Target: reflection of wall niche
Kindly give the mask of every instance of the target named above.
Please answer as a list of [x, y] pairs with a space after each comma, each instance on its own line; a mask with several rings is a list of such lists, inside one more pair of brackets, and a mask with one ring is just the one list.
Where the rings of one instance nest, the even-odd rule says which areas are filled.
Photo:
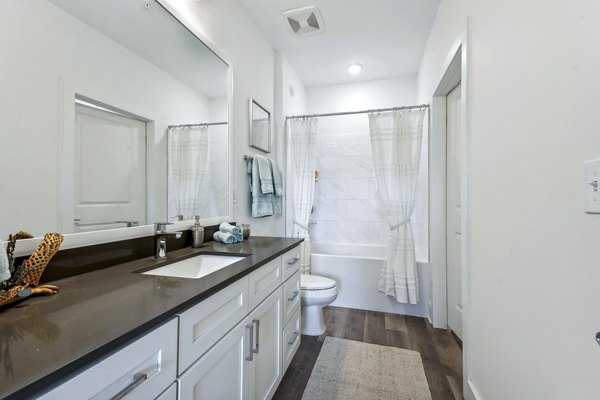
[[256, 148], [270, 154], [271, 148], [271, 127], [270, 112], [255, 101], [254, 99], [250, 98], [249, 100], [250, 130], [250, 136], [249, 140], [250, 146]]

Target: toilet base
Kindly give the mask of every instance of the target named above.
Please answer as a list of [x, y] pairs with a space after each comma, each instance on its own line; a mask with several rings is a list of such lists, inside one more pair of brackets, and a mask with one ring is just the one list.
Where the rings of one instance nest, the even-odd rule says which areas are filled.
[[323, 306], [318, 305], [316, 306], [301, 307], [301, 331], [302, 335], [313, 336], [319, 336], [325, 332], [326, 328], [323, 316]]

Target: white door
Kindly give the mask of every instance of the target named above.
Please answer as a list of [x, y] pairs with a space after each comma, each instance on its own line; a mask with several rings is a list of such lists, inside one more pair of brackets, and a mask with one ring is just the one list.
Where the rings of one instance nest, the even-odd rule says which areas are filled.
[[83, 232], [93, 230], [125, 227], [126, 223], [115, 223], [119, 221], [136, 221], [141, 225], [146, 224], [146, 122], [82, 105], [76, 103], [75, 154], [75, 232]]
[[447, 189], [446, 197], [447, 275], [447, 286], [448, 326], [462, 340], [462, 292], [461, 281], [462, 277], [461, 242], [461, 157], [460, 153], [462, 134], [461, 117], [461, 86], [460, 84], [447, 95], [447, 146], [446, 150], [447, 158], [446, 175]]
[[249, 385], [249, 396], [250, 400], [263, 400], [270, 399], [273, 395], [282, 378], [282, 353], [281, 339], [282, 327], [281, 323], [282, 313], [282, 289], [278, 288], [262, 303], [250, 314], [249, 319], [250, 323], [254, 325], [254, 341], [253, 345], [255, 350], [254, 359], [250, 366]]
[[247, 399], [248, 369], [252, 363], [246, 359], [249, 355], [249, 330], [244, 321], [235, 327], [210, 350], [186, 371], [179, 379], [179, 399], [184, 400], [240, 400]]

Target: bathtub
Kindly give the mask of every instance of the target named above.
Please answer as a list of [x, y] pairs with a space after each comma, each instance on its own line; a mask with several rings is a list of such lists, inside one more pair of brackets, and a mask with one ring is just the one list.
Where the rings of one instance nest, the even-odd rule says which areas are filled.
[[426, 263], [418, 263], [417, 267], [419, 275], [420, 303], [415, 305], [402, 304], [378, 291], [377, 288], [385, 254], [385, 246], [353, 244], [323, 243], [311, 243], [311, 268], [312, 274], [325, 276], [336, 280], [338, 288], [338, 298], [330, 305], [335, 306], [416, 316], [427, 317], [427, 303], [430, 278], [430, 272]]

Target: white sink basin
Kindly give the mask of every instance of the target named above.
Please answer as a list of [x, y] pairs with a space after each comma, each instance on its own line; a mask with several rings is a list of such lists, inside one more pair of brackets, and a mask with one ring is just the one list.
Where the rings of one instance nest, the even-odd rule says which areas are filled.
[[164, 276], [181, 278], [198, 279], [243, 259], [247, 257], [212, 255], [204, 254], [147, 271], [141, 273], [147, 275]]

